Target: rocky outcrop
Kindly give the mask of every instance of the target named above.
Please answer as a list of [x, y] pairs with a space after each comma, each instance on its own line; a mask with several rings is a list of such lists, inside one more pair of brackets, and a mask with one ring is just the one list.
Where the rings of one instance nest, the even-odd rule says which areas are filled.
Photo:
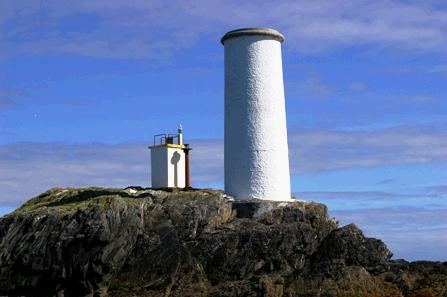
[[337, 222], [329, 217], [325, 206], [317, 203], [298, 201], [287, 203], [259, 201], [235, 201], [225, 196], [223, 192], [214, 190], [167, 191], [131, 187], [124, 189], [83, 188], [79, 189], [53, 189], [29, 201], [14, 212], [0, 219], [0, 295], [11, 296], [207, 296], [211, 297], [238, 296], [416, 296], [446, 296], [447, 263], [390, 261], [391, 253], [380, 240], [368, 238], [354, 225], [340, 227]]

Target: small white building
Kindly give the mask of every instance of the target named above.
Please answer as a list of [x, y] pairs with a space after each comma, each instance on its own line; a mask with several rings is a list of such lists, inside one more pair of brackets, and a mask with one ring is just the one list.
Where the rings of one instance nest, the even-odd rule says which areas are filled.
[[159, 134], [154, 136], [154, 141], [152, 146], [148, 146], [151, 152], [151, 178], [152, 188], [190, 188], [189, 177], [189, 152], [191, 149], [188, 144], [183, 144], [183, 137], [181, 125], [178, 130], [178, 134]]

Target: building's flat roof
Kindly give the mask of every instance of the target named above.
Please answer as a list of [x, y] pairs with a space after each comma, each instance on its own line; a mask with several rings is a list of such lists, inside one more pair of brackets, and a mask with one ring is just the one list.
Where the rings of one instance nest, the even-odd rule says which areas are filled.
[[221, 43], [224, 44], [224, 42], [228, 39], [235, 37], [243, 36], [248, 35], [264, 35], [271, 36], [275, 39], [282, 43], [285, 39], [284, 37], [281, 33], [274, 29], [270, 28], [240, 28], [242, 29], [238, 29], [227, 32], [221, 39]]

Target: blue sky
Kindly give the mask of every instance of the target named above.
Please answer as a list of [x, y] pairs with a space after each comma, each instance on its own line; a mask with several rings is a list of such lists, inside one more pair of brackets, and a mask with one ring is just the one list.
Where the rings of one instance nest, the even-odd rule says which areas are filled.
[[1, 1], [0, 6], [0, 215], [10, 211], [31, 197], [51, 187], [94, 185], [107, 186], [149, 185], [149, 156], [147, 148], [154, 134], [174, 131], [177, 123], [183, 123], [186, 139], [192, 144], [192, 182], [196, 187], [223, 187], [223, 48], [219, 41], [224, 33], [235, 28], [261, 26], [274, 27], [284, 34], [283, 59], [293, 191], [298, 198], [326, 203], [331, 213], [343, 224], [354, 222], [368, 235], [382, 238], [398, 258], [447, 260], [447, 6], [444, 1], [137, 1], [106, 0], [80, 1]]

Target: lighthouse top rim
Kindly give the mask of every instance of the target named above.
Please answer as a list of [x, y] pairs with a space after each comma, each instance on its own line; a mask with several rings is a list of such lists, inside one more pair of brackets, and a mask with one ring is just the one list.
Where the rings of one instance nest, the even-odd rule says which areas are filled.
[[282, 43], [283, 43], [285, 39], [283, 35], [281, 33], [274, 29], [270, 28], [240, 28], [242, 29], [238, 29], [227, 32], [221, 39], [221, 43], [224, 44], [225, 41], [231, 38], [249, 35], [263, 35], [270, 36], [274, 39]]

